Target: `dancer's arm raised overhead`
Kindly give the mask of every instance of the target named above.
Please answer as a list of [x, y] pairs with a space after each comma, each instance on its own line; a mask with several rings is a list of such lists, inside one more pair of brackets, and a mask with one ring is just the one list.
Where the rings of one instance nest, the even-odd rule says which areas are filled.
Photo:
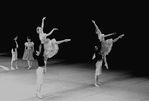
[[58, 30], [58, 28], [53, 28], [47, 35], [46, 33], [46, 37], [52, 34], [54, 30]]
[[46, 17], [43, 17], [42, 20], [41, 27], [43, 30], [44, 26], [44, 21]]
[[124, 34], [121, 35], [115, 39], [114, 38], [113, 43], [116, 42], [116, 41], [124, 36]]
[[65, 40], [55, 41], [56, 44], [62, 44], [60, 43], [71, 41], [71, 39], [63, 39]]
[[92, 20], [92, 21], [95, 26], [96, 30], [96, 34], [98, 34], [100, 36], [102, 34], [100, 30], [94, 20]]

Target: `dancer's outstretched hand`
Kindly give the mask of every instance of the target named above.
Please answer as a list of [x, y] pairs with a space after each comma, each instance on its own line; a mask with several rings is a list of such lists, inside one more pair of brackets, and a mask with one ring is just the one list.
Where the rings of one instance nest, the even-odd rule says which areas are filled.
[[58, 30], [58, 28], [53, 28], [53, 30]]
[[65, 39], [65, 42], [71, 41], [71, 39]]
[[121, 38], [125, 35], [123, 34], [119, 37]]
[[47, 17], [43, 17], [43, 20], [47, 19], [45, 18]]
[[92, 20], [93, 23], [96, 23], [94, 22], [96, 21]]

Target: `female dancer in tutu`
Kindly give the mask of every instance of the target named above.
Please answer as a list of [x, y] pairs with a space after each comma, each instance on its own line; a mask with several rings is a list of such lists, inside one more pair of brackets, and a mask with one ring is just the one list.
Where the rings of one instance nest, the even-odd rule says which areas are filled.
[[[98, 38], [102, 45], [103, 45], [103, 44], [105, 41], [105, 37], [107, 37], [115, 34], [117, 33], [111, 33], [106, 35], [101, 33], [101, 32], [94, 20], [92, 20], [93, 24], [94, 24], [96, 29], [96, 33], [98, 36]], [[104, 62], [107, 69], [108, 69], [108, 65], [106, 59], [106, 57], [104, 57]]]
[[[11, 51], [12, 55], [11, 64], [11, 70], [15, 70], [16, 67], [16, 69], [19, 69], [17, 65], [18, 56], [17, 47], [18, 49], [18, 45], [17, 41], [18, 37], [17, 35], [14, 39]], [[13, 63], [15, 66], [15, 68], [13, 67]]]
[[98, 38], [100, 42], [104, 40], [106, 36], [107, 37], [115, 34], [117, 33], [111, 33], [106, 35], [102, 33], [101, 32], [94, 20], [92, 20], [92, 22], [95, 26], [96, 30], [96, 34], [98, 35]]
[[44, 22], [44, 21], [46, 17], [43, 17], [41, 27], [37, 27], [37, 30], [36, 28], [38, 35], [39, 33], [39, 38], [42, 44], [43, 42], [44, 44], [44, 40], [47, 39], [45, 38], [52, 34], [54, 30], [59, 30], [56, 28], [54, 28], [47, 34], [43, 32]]
[[29, 70], [32, 66], [32, 62], [34, 59], [33, 55], [34, 49], [34, 41], [33, 43], [29, 37], [27, 37], [27, 42], [25, 42], [25, 47], [24, 51], [23, 60], [27, 60], [28, 62], [28, 68]]
[[56, 55], [59, 49], [58, 45], [64, 42], [67, 42], [71, 40], [72, 39], [65, 39], [60, 41], [56, 41], [56, 40], [54, 37], [51, 41], [48, 37], [44, 42], [44, 46], [45, 52], [44, 50], [45, 64], [45, 70], [46, 68], [48, 58], [52, 58], [55, 54]]
[[101, 50], [100, 54], [101, 54], [103, 59], [105, 63], [106, 68], [108, 69], [108, 65], [107, 62], [106, 57], [110, 52], [112, 48], [114, 42], [116, 42], [116, 41], [124, 36], [124, 34], [121, 35], [115, 39], [110, 38], [110, 39], [105, 40], [101, 42]]

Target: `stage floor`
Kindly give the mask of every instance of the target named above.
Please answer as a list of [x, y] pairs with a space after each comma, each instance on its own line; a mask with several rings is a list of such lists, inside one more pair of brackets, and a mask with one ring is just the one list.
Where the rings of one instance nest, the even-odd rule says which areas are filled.
[[[33, 64], [33, 68], [27, 71], [27, 62], [19, 59], [18, 64], [20, 69], [18, 70], [11, 70], [7, 71], [0, 68], [0, 101], [149, 101], [149, 78], [147, 77], [142, 77], [132, 76], [130, 72], [131, 71], [117, 70], [106, 70], [104, 69], [100, 79], [102, 85], [100, 87], [96, 87], [92, 84], [94, 84], [94, 69], [95, 69], [94, 65], [86, 63], [70, 64], [64, 64], [62, 61], [60, 64], [58, 59], [57, 61], [49, 60], [49, 61], [46, 74], [44, 74], [44, 83], [42, 87], [42, 93], [43, 97], [42, 99], [38, 99], [35, 95], [36, 89], [36, 73], [37, 63], [35, 60]], [[0, 65], [7, 66], [10, 70], [10, 62], [11, 58], [5, 57], [0, 57]]]

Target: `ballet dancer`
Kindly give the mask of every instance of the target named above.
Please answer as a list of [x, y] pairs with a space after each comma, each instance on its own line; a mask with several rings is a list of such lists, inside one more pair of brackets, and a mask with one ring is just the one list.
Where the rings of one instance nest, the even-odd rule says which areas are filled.
[[40, 38], [41, 43], [45, 43], [43, 41], [49, 36], [53, 33], [54, 30], [59, 30], [56, 28], [54, 28], [47, 34], [43, 32], [44, 25], [44, 21], [46, 17], [43, 17], [41, 27], [37, 27], [37, 29], [36, 30], [39, 35], [39, 40]]
[[65, 39], [60, 41], [56, 41], [56, 40], [54, 37], [51, 41], [48, 37], [44, 42], [44, 46], [45, 52], [44, 50], [45, 64], [45, 69], [46, 71], [46, 67], [48, 58], [52, 58], [55, 54], [56, 55], [59, 49], [58, 45], [62, 43], [70, 41], [72, 39]]
[[39, 51], [36, 51], [37, 59], [38, 63], [38, 67], [36, 71], [37, 77], [36, 83], [38, 84], [36, 84], [37, 90], [36, 95], [38, 98], [42, 98], [41, 94], [41, 90], [43, 83], [43, 73], [47, 73], [45, 71], [44, 56], [44, 45], [42, 42], [39, 46]]
[[100, 86], [99, 79], [99, 77], [102, 73], [102, 64], [103, 62], [102, 57], [99, 50], [99, 47], [95, 46], [95, 53], [94, 53], [92, 58], [95, 62], [95, 66], [96, 66], [94, 80], [95, 81], [94, 84], [97, 88], [98, 87]]
[[101, 32], [101, 31], [98, 27], [94, 20], [92, 20], [93, 25], [94, 24], [96, 29], [96, 33], [98, 36], [99, 41], [101, 42], [105, 40], [105, 36], [106, 37], [116, 34], [117, 33], [111, 33], [106, 35], [102, 33]]
[[19, 69], [17, 65], [18, 56], [17, 58], [18, 54], [17, 49], [18, 49], [18, 45], [17, 41], [18, 37], [17, 35], [14, 39], [13, 43], [12, 47], [13, 46], [11, 50], [12, 55], [11, 64], [11, 70], [15, 70], [14, 66], [13, 68], [13, 63], [15, 65], [16, 69]]
[[25, 42], [24, 46], [25, 44], [25, 46], [23, 58], [23, 60], [27, 60], [28, 64], [28, 68], [29, 70], [32, 66], [32, 62], [34, 59], [33, 55], [34, 49], [34, 41], [33, 43], [29, 37], [27, 37], [27, 42]]
[[[92, 22], [95, 26], [96, 30], [96, 34], [98, 35], [98, 38], [102, 45], [103, 45], [104, 42], [105, 44], [105, 37], [107, 37], [115, 34], [117, 33], [111, 33], [106, 35], [102, 33], [101, 32], [94, 20], [92, 20]], [[106, 61], [106, 57], [104, 57], [104, 62], [107, 69], [108, 69], [108, 65]]]
[[110, 52], [112, 48], [113, 44], [114, 43], [119, 39], [123, 37], [125, 35], [123, 34], [119, 36], [115, 39], [113, 39], [111, 38], [101, 42], [101, 52], [100, 52], [104, 61], [106, 67], [108, 70], [108, 65], [106, 57]]

